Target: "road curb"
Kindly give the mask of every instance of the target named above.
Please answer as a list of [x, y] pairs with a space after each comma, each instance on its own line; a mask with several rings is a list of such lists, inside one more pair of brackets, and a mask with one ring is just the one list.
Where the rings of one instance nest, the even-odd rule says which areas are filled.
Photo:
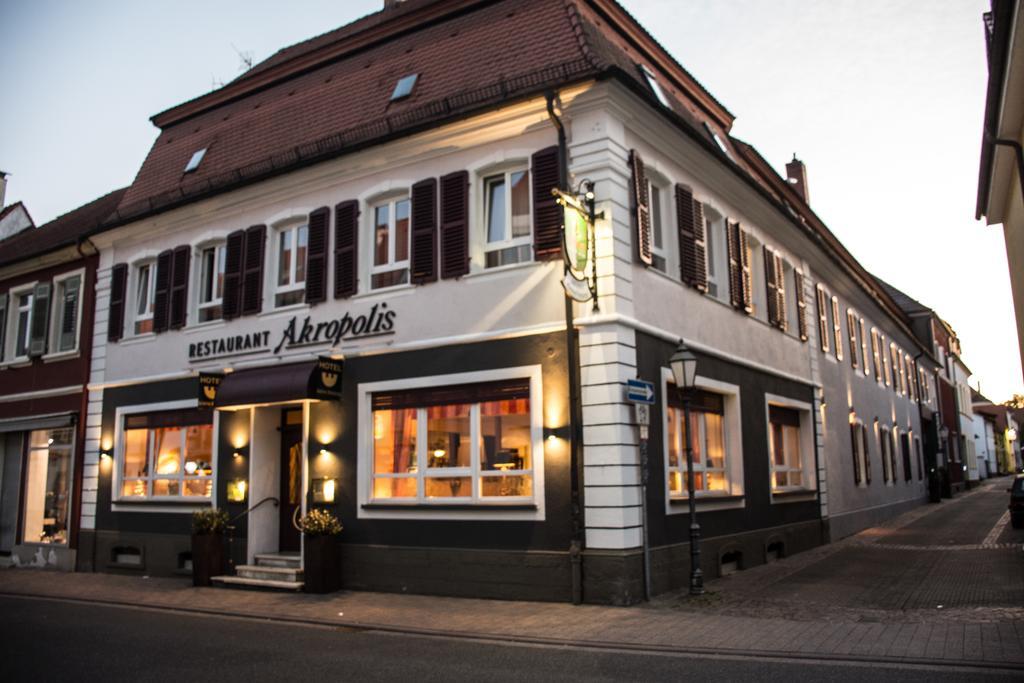
[[148, 609], [180, 614], [209, 616], [286, 624], [382, 632], [418, 636], [494, 642], [510, 644], [570, 647], [643, 653], [762, 659], [837, 662], [860, 664], [895, 664], [907, 666], [962, 668], [1007, 671], [1024, 671], [1024, 663], [980, 661], [957, 659], [932, 659], [867, 655], [711, 648], [632, 643], [628, 642], [551, 638], [494, 633], [481, 633], [435, 629], [358, 621], [325, 621], [285, 615], [270, 615], [247, 612], [123, 602], [103, 599], [0, 591], [0, 597], [45, 600], [133, 609]]

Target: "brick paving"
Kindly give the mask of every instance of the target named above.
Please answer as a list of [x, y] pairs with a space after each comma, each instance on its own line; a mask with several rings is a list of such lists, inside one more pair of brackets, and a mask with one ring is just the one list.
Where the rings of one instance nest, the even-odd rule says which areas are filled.
[[322, 596], [191, 587], [186, 580], [98, 574], [66, 574], [24, 569], [0, 571], [0, 593], [79, 600], [359, 628], [491, 639], [504, 642], [534, 642], [682, 652], [958, 664], [1024, 668], [1024, 531], [998, 531], [1000, 542], [980, 548], [1005, 509], [1005, 482], [999, 480], [940, 505], [923, 507], [843, 541], [707, 583], [708, 594], [695, 600], [681, 594], [663, 595], [648, 604], [629, 608], [352, 592]]

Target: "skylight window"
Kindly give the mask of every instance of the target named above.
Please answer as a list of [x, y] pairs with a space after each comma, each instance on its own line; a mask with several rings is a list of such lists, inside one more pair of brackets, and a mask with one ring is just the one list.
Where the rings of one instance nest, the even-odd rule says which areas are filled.
[[204, 157], [207, 150], [207, 148], [202, 148], [194, 153], [190, 159], [184, 170], [184, 173], [189, 173], [194, 171], [198, 168]]
[[391, 101], [398, 100], [407, 97], [411, 94], [413, 89], [416, 84], [418, 78], [418, 74], [410, 74], [399, 79], [391, 96]]
[[713, 139], [722, 152], [726, 154], [732, 160], [732, 155], [722, 139], [716, 131], [705, 121], [704, 126], [708, 133]]
[[641, 65], [641, 69], [647, 81], [660, 103], [667, 108], [671, 108], [670, 104], [665, 94], [657, 81], [655, 74], [645, 65]]

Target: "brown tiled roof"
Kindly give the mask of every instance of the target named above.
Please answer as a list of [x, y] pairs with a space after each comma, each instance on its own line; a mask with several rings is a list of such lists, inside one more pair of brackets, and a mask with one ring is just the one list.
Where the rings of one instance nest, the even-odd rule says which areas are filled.
[[123, 196], [126, 188], [122, 188], [97, 199], [36, 228], [29, 228], [7, 239], [0, 242], [0, 266], [7, 265], [27, 258], [44, 254], [76, 243], [78, 239], [94, 231], [113, 212]]
[[934, 311], [888, 283], [875, 276], [877, 281], [887, 293], [900, 307], [905, 312], [909, 315], [924, 313], [933, 313]]
[[[723, 134], [731, 123], [731, 115], [655, 44], [638, 44], [649, 37], [642, 29], [629, 35], [608, 23], [607, 12], [625, 12], [611, 0], [410, 0], [396, 8], [375, 13], [348, 25], [281, 51], [223, 88], [155, 116], [154, 121], [163, 129], [110, 223], [123, 223], [438, 124], [568, 84], [615, 75], [652, 100], [653, 96], [636, 66], [639, 61], [650, 65], [665, 79], [677, 113], [696, 135], [710, 139], [700, 122], [708, 118]], [[388, 101], [399, 77], [418, 72], [419, 78], [411, 96], [399, 102]], [[208, 149], [197, 170], [186, 175], [183, 171], [194, 152]]]

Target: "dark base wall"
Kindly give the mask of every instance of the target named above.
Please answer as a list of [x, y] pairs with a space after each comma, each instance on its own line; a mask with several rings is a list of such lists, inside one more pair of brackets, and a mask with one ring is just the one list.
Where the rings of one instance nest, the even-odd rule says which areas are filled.
[[571, 564], [568, 552], [546, 551], [515, 551], [342, 544], [342, 585], [344, 589], [439, 595], [459, 597], [567, 602], [571, 600]]
[[92, 553], [80, 552], [78, 570], [139, 575], [166, 576], [191, 576], [191, 571], [183, 568], [183, 560], [191, 558], [191, 535], [138, 532], [93, 531], [82, 533], [82, 542], [92, 548]]
[[[769, 547], [778, 552], [778, 557], [784, 557], [816, 547], [826, 542], [824, 526], [819, 520], [707, 538], [701, 541], [701, 570], [706, 581], [721, 577], [722, 558], [731, 553], [740, 553], [739, 569], [747, 569], [766, 563], [769, 559]], [[644, 598], [642, 550], [636, 549], [622, 551], [589, 551], [584, 554], [584, 599], [586, 603], [626, 605], [641, 602]], [[685, 588], [689, 585], [690, 563], [690, 546], [688, 542], [652, 548], [650, 553], [652, 594], [656, 595]]]
[[923, 496], [921, 498], [898, 502], [888, 505], [836, 515], [830, 516], [828, 520], [830, 528], [832, 540], [838, 540], [856, 533], [862, 530], [879, 524], [891, 518], [919, 507], [927, 502], [927, 497]]

